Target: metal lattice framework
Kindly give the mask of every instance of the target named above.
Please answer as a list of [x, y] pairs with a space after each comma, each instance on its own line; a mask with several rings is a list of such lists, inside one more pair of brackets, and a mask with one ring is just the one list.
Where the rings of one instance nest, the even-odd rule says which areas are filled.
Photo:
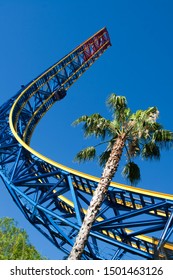
[[[99, 179], [67, 167], [55, 162], [33, 150], [29, 145], [32, 134], [38, 122], [54, 103], [64, 98], [69, 88], [104, 52], [111, 45], [107, 29], [103, 28], [82, 44], [35, 79], [25, 86], [13, 97], [0, 107], [0, 175], [14, 201], [28, 220], [32, 224], [59, 249], [68, 255], [74, 243], [77, 234]], [[164, 257], [159, 248], [172, 252], [173, 248], [171, 237], [173, 230], [173, 196], [170, 195], [132, 187], [116, 183], [112, 183], [92, 229], [82, 259], [126, 259], [130, 256], [146, 259], [153, 259], [155, 252], [159, 252], [160, 258]]]

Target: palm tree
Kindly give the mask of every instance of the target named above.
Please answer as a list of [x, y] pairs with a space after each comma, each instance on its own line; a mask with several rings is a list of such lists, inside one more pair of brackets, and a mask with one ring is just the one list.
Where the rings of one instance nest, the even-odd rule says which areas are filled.
[[140, 156], [144, 159], [160, 159], [160, 150], [163, 148], [171, 148], [173, 141], [173, 132], [166, 130], [156, 121], [159, 115], [159, 110], [155, 107], [150, 107], [146, 110], [139, 110], [134, 113], [127, 107], [127, 99], [123, 96], [118, 96], [115, 94], [111, 94], [107, 101], [107, 105], [113, 112], [113, 121], [106, 119], [99, 114], [93, 114], [89, 116], [85, 115], [77, 119], [73, 124], [77, 125], [84, 122], [83, 128], [85, 137], [94, 136], [102, 140], [98, 145], [89, 147], [79, 152], [76, 156], [75, 160], [79, 161], [79, 162], [96, 158], [96, 147], [101, 144], [107, 144], [105, 151], [98, 157], [100, 165], [104, 166], [102, 175], [93, 196], [86, 214], [82, 225], [68, 259], [73, 260], [80, 259], [82, 254], [92, 226], [96, 218], [97, 214], [106, 194], [111, 181], [117, 170], [123, 151], [125, 151], [127, 161], [122, 172], [125, 177], [129, 180], [131, 184], [136, 184], [140, 179], [140, 170], [138, 166], [134, 161], [135, 157]]

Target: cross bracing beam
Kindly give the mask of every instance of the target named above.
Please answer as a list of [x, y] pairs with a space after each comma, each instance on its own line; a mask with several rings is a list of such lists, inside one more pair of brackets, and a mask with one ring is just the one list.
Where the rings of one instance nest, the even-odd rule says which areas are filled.
[[[100, 56], [111, 45], [107, 30], [103, 28], [82, 44], [23, 88], [0, 108], [0, 172], [3, 180], [12, 197], [27, 219], [47, 238], [58, 248], [66, 254], [70, 251], [98, 182], [98, 178], [71, 169], [47, 158], [32, 149], [29, 145], [32, 134], [37, 124], [54, 103], [65, 97], [68, 89]], [[173, 245], [169, 242], [172, 234], [172, 218], [173, 196], [127, 186], [112, 182], [91, 232], [90, 236], [83, 255], [83, 259], [115, 259], [126, 258], [127, 254], [135, 255], [137, 258], [152, 259], [154, 254], [153, 235], [157, 237], [156, 245], [160, 248], [160, 244], [169, 250], [173, 250]]]

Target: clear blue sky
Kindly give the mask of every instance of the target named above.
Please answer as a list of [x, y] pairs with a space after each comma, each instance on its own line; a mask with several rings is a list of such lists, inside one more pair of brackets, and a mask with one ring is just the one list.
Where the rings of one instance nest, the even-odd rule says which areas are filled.
[[[173, 80], [172, 76], [173, 66], [173, 1], [169, 0], [106, 0], [94, 0], [90, 1], [72, 0], [14, 0], [0, 0], [0, 32], [1, 36], [0, 51], [0, 71], [1, 75], [0, 90], [0, 105], [18, 91], [21, 85], [27, 83], [34, 78], [104, 26], [108, 29], [111, 38], [112, 46], [103, 55], [75, 84], [68, 92], [67, 97], [53, 107], [39, 124], [33, 136], [32, 147], [49, 157], [63, 164], [100, 177], [101, 170], [96, 163], [90, 163], [79, 165], [73, 162], [73, 158], [78, 151], [90, 143], [83, 139], [81, 128], [72, 128], [71, 123], [80, 115], [98, 112], [108, 118], [108, 112], [104, 102], [111, 92], [127, 96], [128, 104], [132, 110], [143, 109], [153, 106], [157, 106], [160, 112], [160, 122], [168, 129], [173, 130], [172, 116], [173, 96]], [[140, 162], [142, 180], [138, 186], [139, 187], [173, 194], [173, 150], [169, 152], [163, 152], [160, 162]], [[1, 197], [0, 212], [0, 217], [7, 216], [15, 218], [21, 227], [25, 228], [29, 234], [30, 240], [42, 254], [51, 259], [57, 259], [61, 257], [60, 253], [26, 221], [0, 181], [0, 193]], [[126, 183], [121, 176], [121, 167], [115, 178], [117, 182]]]

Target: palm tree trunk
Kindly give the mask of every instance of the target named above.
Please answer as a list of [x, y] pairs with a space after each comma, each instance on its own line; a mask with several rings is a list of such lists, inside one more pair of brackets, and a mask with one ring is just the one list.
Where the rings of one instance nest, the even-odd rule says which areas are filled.
[[122, 154], [125, 143], [126, 137], [125, 139], [125, 134], [121, 134], [117, 139], [113, 147], [109, 158], [106, 164], [101, 178], [95, 191], [84, 219], [80, 230], [77, 237], [74, 245], [68, 258], [70, 260], [78, 260], [80, 259], [82, 254], [90, 232], [92, 226], [95, 220], [106, 194], [109, 186], [115, 173], [116, 173]]

